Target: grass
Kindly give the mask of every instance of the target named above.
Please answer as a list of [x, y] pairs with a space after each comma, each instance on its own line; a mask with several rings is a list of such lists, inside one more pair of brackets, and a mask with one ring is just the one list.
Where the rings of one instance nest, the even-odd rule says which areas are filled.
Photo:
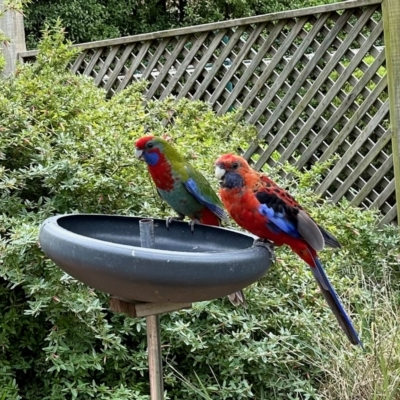
[[[389, 277], [384, 278], [382, 282], [378, 283], [361, 275], [363, 301], [355, 312], [363, 318], [362, 327], [356, 327], [361, 333], [366, 351], [348, 344], [346, 337], [330, 330], [322, 331], [320, 336], [315, 338], [317, 347], [326, 348], [328, 343], [330, 357], [328, 363], [326, 355], [321, 353], [320, 358], [307, 360], [313, 367], [321, 372], [315, 384], [317, 394], [313, 397], [304, 397], [322, 400], [400, 400], [400, 293], [395, 288], [396, 284], [391, 282]], [[197, 395], [196, 399], [213, 400], [221, 387], [214, 373], [215, 384], [211, 387], [206, 386], [194, 370], [196, 380], [192, 381], [187, 378], [169, 363], [167, 367], [172, 369], [173, 373], [181, 382], [186, 389]], [[264, 397], [264, 393], [258, 393], [254, 398], [261, 400], [273, 397]]]
[[195, 393], [201, 398], [207, 400], [211, 400], [211, 398], [208, 393], [210, 393], [209, 392], [195, 371], [194, 372], [197, 382], [199, 386], [197, 386], [188, 379], [171, 364], [167, 363], [168, 367], [172, 370], [174, 374], [183, 385], [189, 390]]
[[363, 284], [365, 292], [369, 294], [363, 313], [365, 328], [363, 333], [367, 332], [369, 337], [364, 337], [365, 352], [359, 351], [350, 353], [343, 351], [345, 345], [332, 338], [332, 345], [331, 358], [328, 364], [317, 364], [323, 373], [320, 390], [321, 399], [328, 400], [400, 400], [400, 322], [399, 293], [394, 290], [388, 277], [382, 284], [369, 282], [364, 278]]

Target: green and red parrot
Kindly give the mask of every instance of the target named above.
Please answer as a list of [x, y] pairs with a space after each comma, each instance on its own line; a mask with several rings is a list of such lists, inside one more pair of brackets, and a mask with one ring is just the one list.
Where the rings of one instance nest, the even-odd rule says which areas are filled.
[[316, 223], [291, 195], [281, 188], [267, 176], [252, 169], [244, 158], [231, 154], [226, 154], [219, 157], [215, 163], [215, 175], [221, 182], [220, 194], [222, 201], [228, 212], [238, 225], [262, 239], [272, 242], [276, 246], [287, 245], [302, 259], [309, 265], [321, 291], [338, 322], [352, 344], [363, 346], [359, 337], [335, 290], [332, 286], [318, 257], [317, 252], [327, 246], [339, 249], [340, 245], [335, 237]]
[[[167, 202], [172, 209], [179, 215], [175, 218], [171, 217], [167, 219], [167, 227], [173, 219], [182, 220], [186, 217], [190, 218], [191, 231], [196, 222], [208, 225], [216, 226], [220, 226], [222, 221], [227, 221], [228, 217], [219, 198], [207, 180], [201, 173], [191, 166], [189, 162], [166, 140], [159, 137], [149, 136], [144, 136], [136, 141], [135, 146], [135, 157], [147, 163], [148, 170], [155, 184], [157, 191], [162, 199]], [[229, 300], [235, 305], [242, 305], [247, 306], [242, 290], [228, 296]]]

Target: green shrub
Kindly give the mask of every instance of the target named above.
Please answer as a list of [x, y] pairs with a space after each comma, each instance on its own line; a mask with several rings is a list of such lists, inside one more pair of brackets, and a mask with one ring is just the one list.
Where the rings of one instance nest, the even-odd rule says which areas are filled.
[[58, 18], [62, 19], [66, 30], [67, 37], [76, 43], [80, 43], [157, 31], [172, 28], [177, 22], [175, 12], [167, 7], [167, 2], [156, 0], [147, 0], [145, 3], [135, 0], [34, 0], [25, 8], [25, 30], [27, 41], [27, 47], [32, 49], [37, 47], [43, 28], [47, 24], [53, 24]]
[[197, 0], [173, 2], [165, 0], [148, 0], [144, 2], [135, 0], [31, 0], [25, 8], [25, 31], [28, 49], [36, 49], [41, 36], [44, 25], [53, 23], [60, 17], [66, 28], [68, 38], [76, 43], [80, 43], [157, 31], [185, 26], [189, 26], [231, 19], [258, 15], [337, 2], [337, 0], [272, 0], [266, 1], [252, 0], [248, 1], [238, 0], [223, 1], [219, 0], [212, 0], [206, 2]]
[[[169, 98], [163, 101], [145, 101], [142, 95], [146, 83], [132, 85], [111, 99], [87, 77], [74, 75], [64, 68], [75, 51], [64, 40], [59, 26], [45, 33], [36, 64], [20, 66], [15, 79], [3, 80], [0, 89], [0, 355], [0, 399], [149, 399], [145, 321], [114, 314], [108, 310], [107, 296], [73, 280], [45, 257], [38, 246], [38, 233], [41, 222], [54, 214], [75, 212], [106, 213], [166, 217], [172, 212], [156, 195], [144, 165], [134, 160], [134, 140], [148, 131], [171, 137], [180, 151], [216, 185], [212, 177], [214, 159], [221, 153], [244, 147], [248, 138], [255, 133], [253, 128], [237, 122], [234, 112], [217, 117], [206, 103]], [[327, 371], [328, 365], [336, 366], [335, 371], [344, 371], [344, 363], [366, 357], [360, 350], [349, 345], [319, 293], [309, 271], [297, 257], [286, 249], [277, 249], [277, 262], [265, 278], [245, 290], [250, 309], [234, 309], [226, 299], [196, 303], [192, 309], [172, 313], [162, 317], [162, 333], [165, 387], [169, 399], [205, 398], [220, 399], [318, 399], [325, 386], [334, 381]], [[368, 350], [372, 350], [376, 339], [369, 332], [375, 314], [370, 295], [398, 266], [399, 231], [394, 226], [376, 230], [377, 215], [352, 208], [344, 202], [338, 207], [317, 198], [310, 188], [325, 166], [317, 166], [305, 174], [286, 167], [297, 180], [284, 182], [320, 223], [332, 231], [345, 246], [339, 251], [326, 251], [321, 255], [334, 284], [353, 316], [356, 327], [361, 332]], [[397, 279], [393, 276], [391, 298], [398, 298]], [[399, 371], [398, 364], [390, 363], [390, 377]], [[371, 275], [371, 284], [363, 285], [362, 278]], [[277, 178], [277, 171], [270, 171]]]

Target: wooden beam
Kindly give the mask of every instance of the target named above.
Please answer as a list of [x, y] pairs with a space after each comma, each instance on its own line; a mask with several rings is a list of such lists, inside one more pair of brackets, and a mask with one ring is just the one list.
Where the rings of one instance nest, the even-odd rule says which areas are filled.
[[386, 61], [388, 81], [390, 120], [392, 135], [392, 139], [393, 159], [395, 180], [397, 211], [398, 222], [400, 219], [400, 27], [400, 0], [383, 0], [382, 6], [383, 10], [384, 30], [386, 53]]
[[[14, 73], [15, 71], [18, 53], [26, 51], [23, 17], [22, 13], [15, 11], [6, 11], [0, 21], [0, 29], [9, 39], [9, 43], [1, 43], [1, 49], [6, 61], [6, 65], [5, 70], [1, 71], [1, 75], [8, 76]], [[5, 10], [5, 0], [0, 0], [0, 10]]]
[[192, 303], [151, 303], [131, 301], [122, 299], [112, 296], [110, 296], [109, 300], [110, 308], [113, 312], [120, 313], [124, 313], [132, 317], [146, 317], [152, 315], [156, 315], [169, 312], [185, 309], [191, 308]]

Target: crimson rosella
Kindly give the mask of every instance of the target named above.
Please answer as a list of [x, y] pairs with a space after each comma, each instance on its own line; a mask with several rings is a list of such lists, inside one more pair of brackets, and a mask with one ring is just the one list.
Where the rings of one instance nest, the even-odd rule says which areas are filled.
[[323, 250], [324, 245], [335, 248], [339, 248], [340, 244], [334, 236], [318, 225], [290, 194], [278, 186], [267, 176], [252, 169], [244, 158], [230, 154], [224, 154], [217, 159], [215, 165], [215, 175], [221, 182], [220, 196], [224, 205], [228, 212], [238, 225], [257, 236], [262, 240], [267, 240], [277, 246], [287, 245], [302, 259], [309, 265], [325, 299], [351, 343], [363, 345], [337, 294], [331, 284], [317, 255], [317, 251]]
[[[204, 176], [190, 165], [184, 158], [168, 141], [158, 137], [150, 136], [144, 136], [136, 141], [135, 146], [136, 146], [135, 157], [146, 162], [148, 167], [149, 172], [155, 184], [157, 191], [162, 199], [166, 201], [170, 206], [179, 216], [175, 218], [171, 217], [167, 219], [167, 227], [173, 219], [178, 220], [183, 220], [187, 215], [191, 220], [190, 224], [193, 232], [193, 225], [197, 222], [208, 225], [221, 226], [221, 220], [227, 221], [228, 217], [225, 212], [222, 203], [213, 189]], [[228, 296], [229, 300], [235, 305], [242, 305], [246, 307], [246, 303], [242, 290]]]

